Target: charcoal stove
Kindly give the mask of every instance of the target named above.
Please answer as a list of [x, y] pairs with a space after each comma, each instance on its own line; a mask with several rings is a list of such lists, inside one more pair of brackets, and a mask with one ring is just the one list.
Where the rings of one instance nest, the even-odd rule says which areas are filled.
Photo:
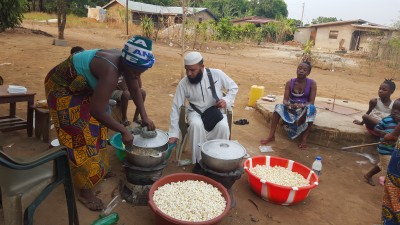
[[227, 189], [231, 199], [232, 205], [231, 203], [231, 208], [234, 208], [236, 205], [236, 200], [235, 200], [233, 192], [232, 187], [236, 181], [237, 180], [241, 178], [241, 176], [244, 172], [244, 168], [240, 166], [240, 167], [232, 171], [223, 173], [215, 171], [211, 169], [200, 160], [200, 162], [196, 164], [192, 171], [194, 173], [206, 176], [220, 183]]
[[162, 163], [158, 165], [151, 167], [147, 168], [143, 167], [139, 167], [132, 164], [125, 160], [123, 160], [122, 165], [125, 170], [126, 177], [121, 180], [119, 186], [119, 190], [122, 197], [124, 199], [129, 203], [136, 205], [148, 205], [148, 194], [151, 187], [153, 183], [162, 177], [163, 171], [167, 164], [166, 160]]

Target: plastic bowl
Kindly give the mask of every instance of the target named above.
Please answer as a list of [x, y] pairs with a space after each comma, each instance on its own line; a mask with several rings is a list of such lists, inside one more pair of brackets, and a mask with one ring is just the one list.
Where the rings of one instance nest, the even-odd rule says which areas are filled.
[[[126, 157], [126, 153], [125, 148], [123, 145], [122, 140], [121, 133], [115, 133], [112, 137], [111, 136], [110, 143], [114, 148], [115, 149], [117, 158], [121, 161], [125, 159]], [[175, 143], [171, 145], [168, 145], [168, 151], [166, 155], [165, 159], [168, 160], [171, 154], [172, 149], [176, 146], [176, 143]]]
[[[309, 195], [310, 191], [318, 185], [318, 176], [309, 168], [295, 161], [283, 158], [272, 156], [257, 156], [246, 159], [244, 163], [244, 169], [248, 176], [248, 180], [253, 191], [260, 197], [265, 200], [276, 204], [285, 205], [293, 205], [305, 199]], [[296, 172], [300, 174], [309, 181], [309, 185], [301, 187], [291, 187], [279, 185], [263, 180], [251, 173], [249, 169], [254, 167], [257, 165], [266, 165], [270, 167], [279, 166], [290, 169], [291, 171]]]
[[121, 133], [116, 133], [111, 137], [110, 142], [110, 143], [114, 148], [115, 149], [117, 158], [121, 161], [125, 159], [126, 158], [126, 154], [125, 149], [122, 143], [122, 140]]
[[[205, 176], [191, 173], [176, 173], [163, 177], [155, 182], [151, 187], [149, 193], [149, 205], [151, 209], [154, 213], [156, 218], [156, 224], [159, 225], [208, 225], [217, 224], [226, 216], [229, 211], [231, 207], [231, 200], [229, 194], [227, 190], [223, 185], [212, 179]], [[191, 222], [178, 220], [169, 216], [161, 211], [156, 205], [153, 200], [154, 192], [160, 187], [164, 185], [169, 183], [182, 181], [186, 181], [188, 180], [194, 180], [203, 181], [216, 187], [222, 194], [226, 201], [226, 207], [223, 213], [217, 217], [213, 219], [207, 221], [195, 222]]]

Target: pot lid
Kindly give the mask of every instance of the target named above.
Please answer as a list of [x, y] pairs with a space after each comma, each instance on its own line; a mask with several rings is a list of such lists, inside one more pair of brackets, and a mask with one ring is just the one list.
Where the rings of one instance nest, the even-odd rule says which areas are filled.
[[137, 147], [152, 148], [160, 147], [168, 143], [168, 136], [166, 132], [165, 132], [161, 130], [157, 129], [155, 130], [157, 134], [155, 137], [151, 138], [145, 138], [140, 135], [141, 134], [134, 135], [133, 145]]
[[236, 141], [225, 140], [221, 139], [218, 139], [214, 140], [208, 141], [202, 144], [202, 151], [206, 154], [214, 158], [221, 159], [229, 160], [230, 159], [238, 159], [243, 157], [246, 153], [246, 151], [244, 147]]

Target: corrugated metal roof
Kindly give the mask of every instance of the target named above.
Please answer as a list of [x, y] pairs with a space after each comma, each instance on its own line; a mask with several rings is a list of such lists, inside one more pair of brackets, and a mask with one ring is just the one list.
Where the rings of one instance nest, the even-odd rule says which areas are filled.
[[[132, 11], [148, 13], [153, 14], [174, 14], [181, 15], [182, 13], [182, 7], [175, 7], [161, 6], [148, 4], [139, 2], [129, 1], [128, 2], [128, 9]], [[189, 7], [188, 9], [187, 7], [188, 13], [188, 14], [192, 14], [196, 12], [200, 12], [204, 10], [207, 10], [207, 8], [197, 8]], [[117, 2], [123, 6], [125, 7], [127, 1], [123, 0], [114, 0], [104, 6], [103, 8], [105, 8], [111, 4], [115, 2]]]
[[272, 21], [276, 21], [274, 19], [268, 18], [257, 16], [249, 16], [247, 17], [239, 18], [231, 20], [231, 22], [235, 23], [240, 22], [255, 22], [260, 21], [262, 23], [267, 23]]
[[393, 28], [381, 25], [375, 26], [377, 25], [363, 24], [352, 24], [353, 27], [362, 28], [371, 29], [386, 30], [395, 30], [397, 29]]
[[313, 24], [309, 26], [303, 27], [298, 27], [298, 29], [316, 28], [326, 26], [331, 26], [346, 25], [350, 25], [354, 27], [361, 28], [371, 29], [388, 30], [394, 30], [396, 29], [386, 26], [373, 23], [360, 19], [357, 20], [340, 21], [334, 22], [323, 23], [317, 24]]

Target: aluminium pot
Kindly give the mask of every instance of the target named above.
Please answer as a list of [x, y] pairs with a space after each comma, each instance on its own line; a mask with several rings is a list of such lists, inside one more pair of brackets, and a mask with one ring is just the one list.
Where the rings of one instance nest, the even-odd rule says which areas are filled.
[[[126, 158], [128, 162], [136, 166], [146, 168], [151, 168], [163, 163], [167, 158], [168, 154], [172, 148], [176, 145], [168, 145], [168, 134], [161, 130], [156, 129], [157, 135], [153, 138], [143, 138], [140, 134], [134, 135], [133, 148], [126, 151]], [[142, 154], [148, 150], [148, 152], [153, 152], [153, 154]], [[140, 151], [134, 151], [140, 149], [138, 148], [143, 149]]]
[[209, 141], [203, 143], [201, 147], [201, 153], [202, 161], [206, 166], [215, 171], [224, 173], [233, 171], [237, 169], [241, 166], [242, 160], [247, 154], [245, 148], [237, 142], [228, 140], [217, 139]]

